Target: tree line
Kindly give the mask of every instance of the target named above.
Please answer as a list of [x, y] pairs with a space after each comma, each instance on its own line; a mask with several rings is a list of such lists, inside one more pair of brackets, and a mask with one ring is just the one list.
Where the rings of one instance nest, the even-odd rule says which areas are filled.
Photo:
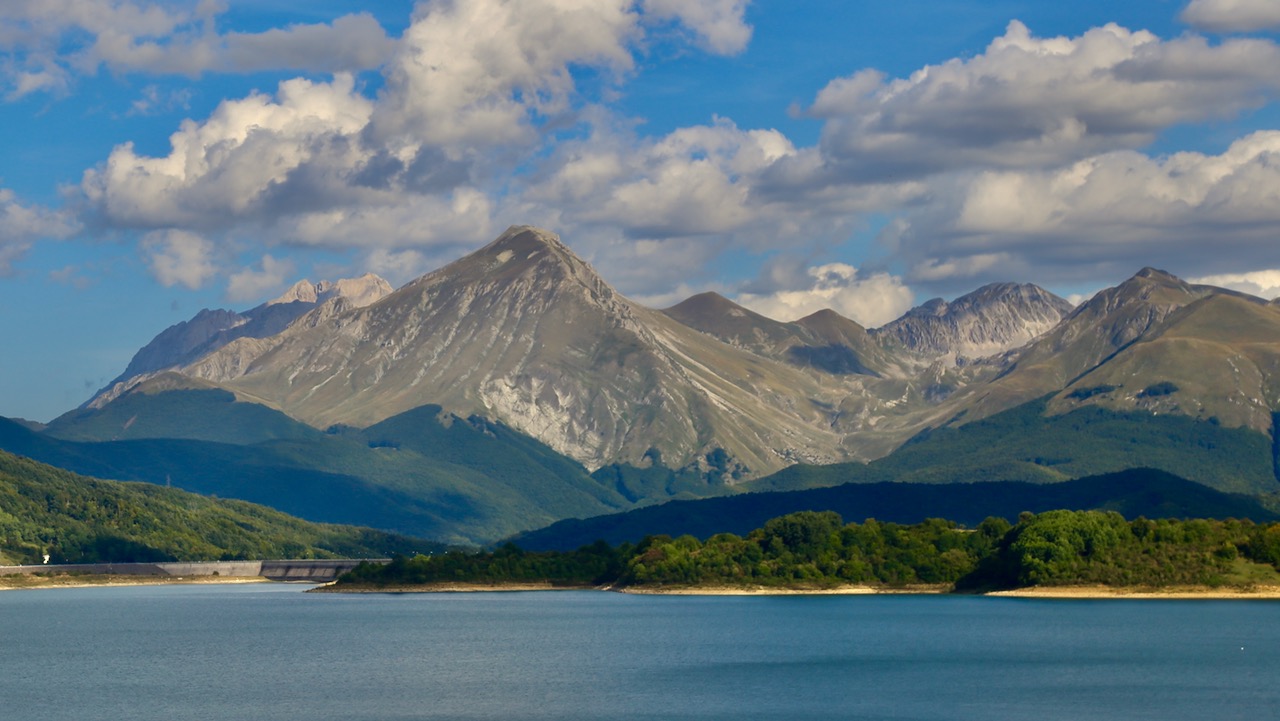
[[463, 583], [484, 585], [534, 581], [566, 586], [659, 588], [696, 587], [829, 588], [853, 584], [893, 587], [927, 585], [974, 591], [1034, 586], [1103, 585], [1136, 587], [1241, 585], [1271, 578], [1280, 567], [1280, 524], [1256, 524], [1246, 520], [1127, 520], [1116, 512], [1059, 510], [1023, 515], [1016, 524], [993, 516], [972, 529], [939, 518], [912, 525], [876, 522], [844, 523], [838, 513], [805, 511], [774, 518], [745, 536], [719, 534], [708, 538], [656, 536], [614, 547], [601, 541], [569, 552], [527, 552], [512, 544], [484, 553], [451, 552], [436, 555], [398, 556], [387, 566], [365, 564], [340, 579], [338, 583], [369, 586]]

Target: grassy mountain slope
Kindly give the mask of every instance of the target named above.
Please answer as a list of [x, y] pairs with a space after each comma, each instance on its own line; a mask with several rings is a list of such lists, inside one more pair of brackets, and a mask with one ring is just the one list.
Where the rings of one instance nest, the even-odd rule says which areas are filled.
[[[1222, 425], [1270, 431], [1273, 408], [1280, 408], [1280, 310], [1254, 298], [1222, 293], [1206, 296], [1175, 311], [1154, 329], [1066, 388], [1050, 403], [1049, 412], [1063, 413], [1083, 405], [1096, 405], [1115, 410], [1184, 415], [1201, 419], [1216, 418]], [[1081, 389], [1102, 389], [1108, 392], [1082, 393]]]
[[[261, 405], [237, 401], [234, 394], [224, 390], [182, 387], [163, 391], [160, 379], [153, 379], [147, 391], [126, 394], [100, 408], [81, 408], [65, 414], [51, 422], [46, 431], [52, 437], [76, 441], [100, 441], [154, 438], [177, 438], [246, 445], [274, 439], [313, 439], [321, 435], [320, 431]], [[168, 373], [165, 377], [188, 387], [197, 382]]]
[[1157, 468], [1226, 492], [1265, 494], [1280, 492], [1272, 438], [1249, 428], [1233, 428], [1180, 415], [1154, 415], [1149, 412], [1119, 412], [1096, 406], [1081, 408], [1063, 415], [1045, 415], [1048, 396], [972, 423], [924, 431], [889, 456], [867, 464], [848, 463], [825, 466], [795, 466], [744, 485], [745, 490], [791, 490], [848, 483], [889, 481], [931, 483], [1002, 481], [1052, 482], [1139, 467]]
[[901, 376], [906, 373], [901, 366], [901, 359], [896, 359], [871, 338], [862, 326], [827, 309], [793, 322], [780, 322], [751, 311], [714, 292], [708, 292], [693, 296], [660, 312], [684, 325], [716, 338], [732, 346], [745, 349], [762, 356], [837, 376], [855, 374], [874, 376], [886, 375]]
[[[585, 469], [534, 440], [498, 424], [441, 415], [439, 407], [416, 409], [365, 431], [339, 427], [326, 434], [316, 430], [249, 444], [240, 444], [183, 438], [151, 438], [98, 442], [71, 441], [36, 432], [12, 421], [0, 420], [0, 447], [75, 472], [111, 479], [142, 481], [259, 503], [314, 521], [367, 525], [455, 543], [484, 542], [566, 517], [598, 515], [631, 505], [625, 498], [587, 476]], [[176, 391], [156, 394], [135, 393], [119, 398], [90, 418], [165, 417], [181, 427], [183, 418], [200, 415], [206, 428], [231, 427], [241, 440], [264, 437], [293, 423], [281, 413], [250, 404], [229, 402], [215, 391]], [[125, 411], [112, 410], [118, 404], [128, 404]]]
[[0, 556], [16, 562], [39, 563], [45, 552], [56, 562], [135, 562], [289, 558], [374, 557], [391, 554], [440, 550], [438, 544], [364, 528], [311, 523], [262, 506], [239, 501], [214, 499], [148, 484], [105, 481], [84, 477], [24, 458], [0, 451]]
[[1247, 518], [1261, 522], [1280, 518], [1248, 497], [1226, 494], [1163, 472], [1147, 469], [1135, 469], [1054, 484], [995, 482], [944, 485], [896, 483], [853, 484], [794, 492], [760, 493], [670, 503], [602, 517], [561, 521], [547, 528], [522, 534], [513, 539], [520, 547], [531, 550], [569, 550], [603, 539], [610, 544], [638, 541], [648, 535], [691, 535], [704, 539], [718, 533], [744, 534], [776, 516], [799, 511], [834, 511], [847, 519], [875, 518], [880, 521], [908, 524], [941, 517], [974, 527], [990, 515], [1015, 521], [1022, 511], [1039, 512], [1055, 509], [1111, 509], [1128, 517], [1169, 518]]
[[1146, 268], [1117, 286], [1103, 290], [1079, 306], [1051, 330], [1017, 352], [1010, 367], [989, 383], [969, 387], [943, 405], [952, 415], [964, 411], [970, 420], [986, 417], [1069, 387], [1087, 374], [1103, 366], [1123, 350], [1157, 330], [1165, 319], [1180, 309], [1206, 296], [1229, 292], [1206, 286], [1191, 285], [1162, 271]]

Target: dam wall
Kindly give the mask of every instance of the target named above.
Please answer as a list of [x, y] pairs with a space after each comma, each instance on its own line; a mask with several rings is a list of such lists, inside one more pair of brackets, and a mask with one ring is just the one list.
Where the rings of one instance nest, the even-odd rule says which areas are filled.
[[288, 560], [196, 562], [126, 563], [100, 564], [57, 564], [0, 566], [0, 575], [59, 574], [125, 575], [142, 576], [181, 576], [260, 577], [276, 581], [328, 582], [363, 562], [386, 564], [390, 559], [293, 559]]

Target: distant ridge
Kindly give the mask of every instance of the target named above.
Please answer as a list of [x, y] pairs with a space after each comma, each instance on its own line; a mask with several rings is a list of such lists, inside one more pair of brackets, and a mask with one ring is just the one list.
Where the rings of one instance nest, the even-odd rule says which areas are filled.
[[1161, 471], [1140, 468], [1052, 484], [997, 482], [957, 484], [920, 484], [898, 483], [851, 484], [803, 491], [744, 494], [728, 497], [681, 501], [596, 518], [563, 520], [541, 530], [520, 534], [511, 540], [527, 550], [572, 550], [600, 539], [614, 545], [658, 534], [676, 537], [687, 533], [703, 540], [717, 533], [745, 534], [773, 517], [799, 511], [835, 511], [851, 523], [873, 518], [879, 521], [913, 525], [929, 518], [945, 518], [973, 528], [990, 515], [1016, 522], [1019, 513], [1064, 509], [1080, 510], [1097, 509], [1117, 511], [1128, 518], [1247, 518], [1257, 522], [1280, 520], [1280, 515], [1266, 509], [1248, 496], [1222, 493]]
[[131, 380], [164, 370], [178, 367], [214, 351], [239, 338], [263, 338], [279, 333], [295, 320], [318, 305], [338, 297], [344, 298], [357, 308], [369, 305], [391, 293], [393, 289], [385, 280], [370, 272], [358, 278], [314, 283], [307, 280], [299, 281], [282, 295], [242, 313], [221, 309], [216, 310], [202, 309], [193, 318], [168, 327], [136, 353], [122, 373], [81, 407], [99, 407], [128, 389]]

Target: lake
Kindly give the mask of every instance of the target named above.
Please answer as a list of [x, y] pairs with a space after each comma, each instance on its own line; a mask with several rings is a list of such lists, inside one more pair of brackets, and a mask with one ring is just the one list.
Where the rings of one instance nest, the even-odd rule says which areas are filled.
[[689, 597], [577, 592], [363, 595], [307, 594], [297, 585], [244, 585], [58, 589], [0, 592], [0, 717], [9, 720], [351, 720], [440, 719], [517, 721], [523, 719], [793, 719], [1254, 719], [1271, 717], [1280, 706], [1280, 601], [1060, 600], [930, 596]]

